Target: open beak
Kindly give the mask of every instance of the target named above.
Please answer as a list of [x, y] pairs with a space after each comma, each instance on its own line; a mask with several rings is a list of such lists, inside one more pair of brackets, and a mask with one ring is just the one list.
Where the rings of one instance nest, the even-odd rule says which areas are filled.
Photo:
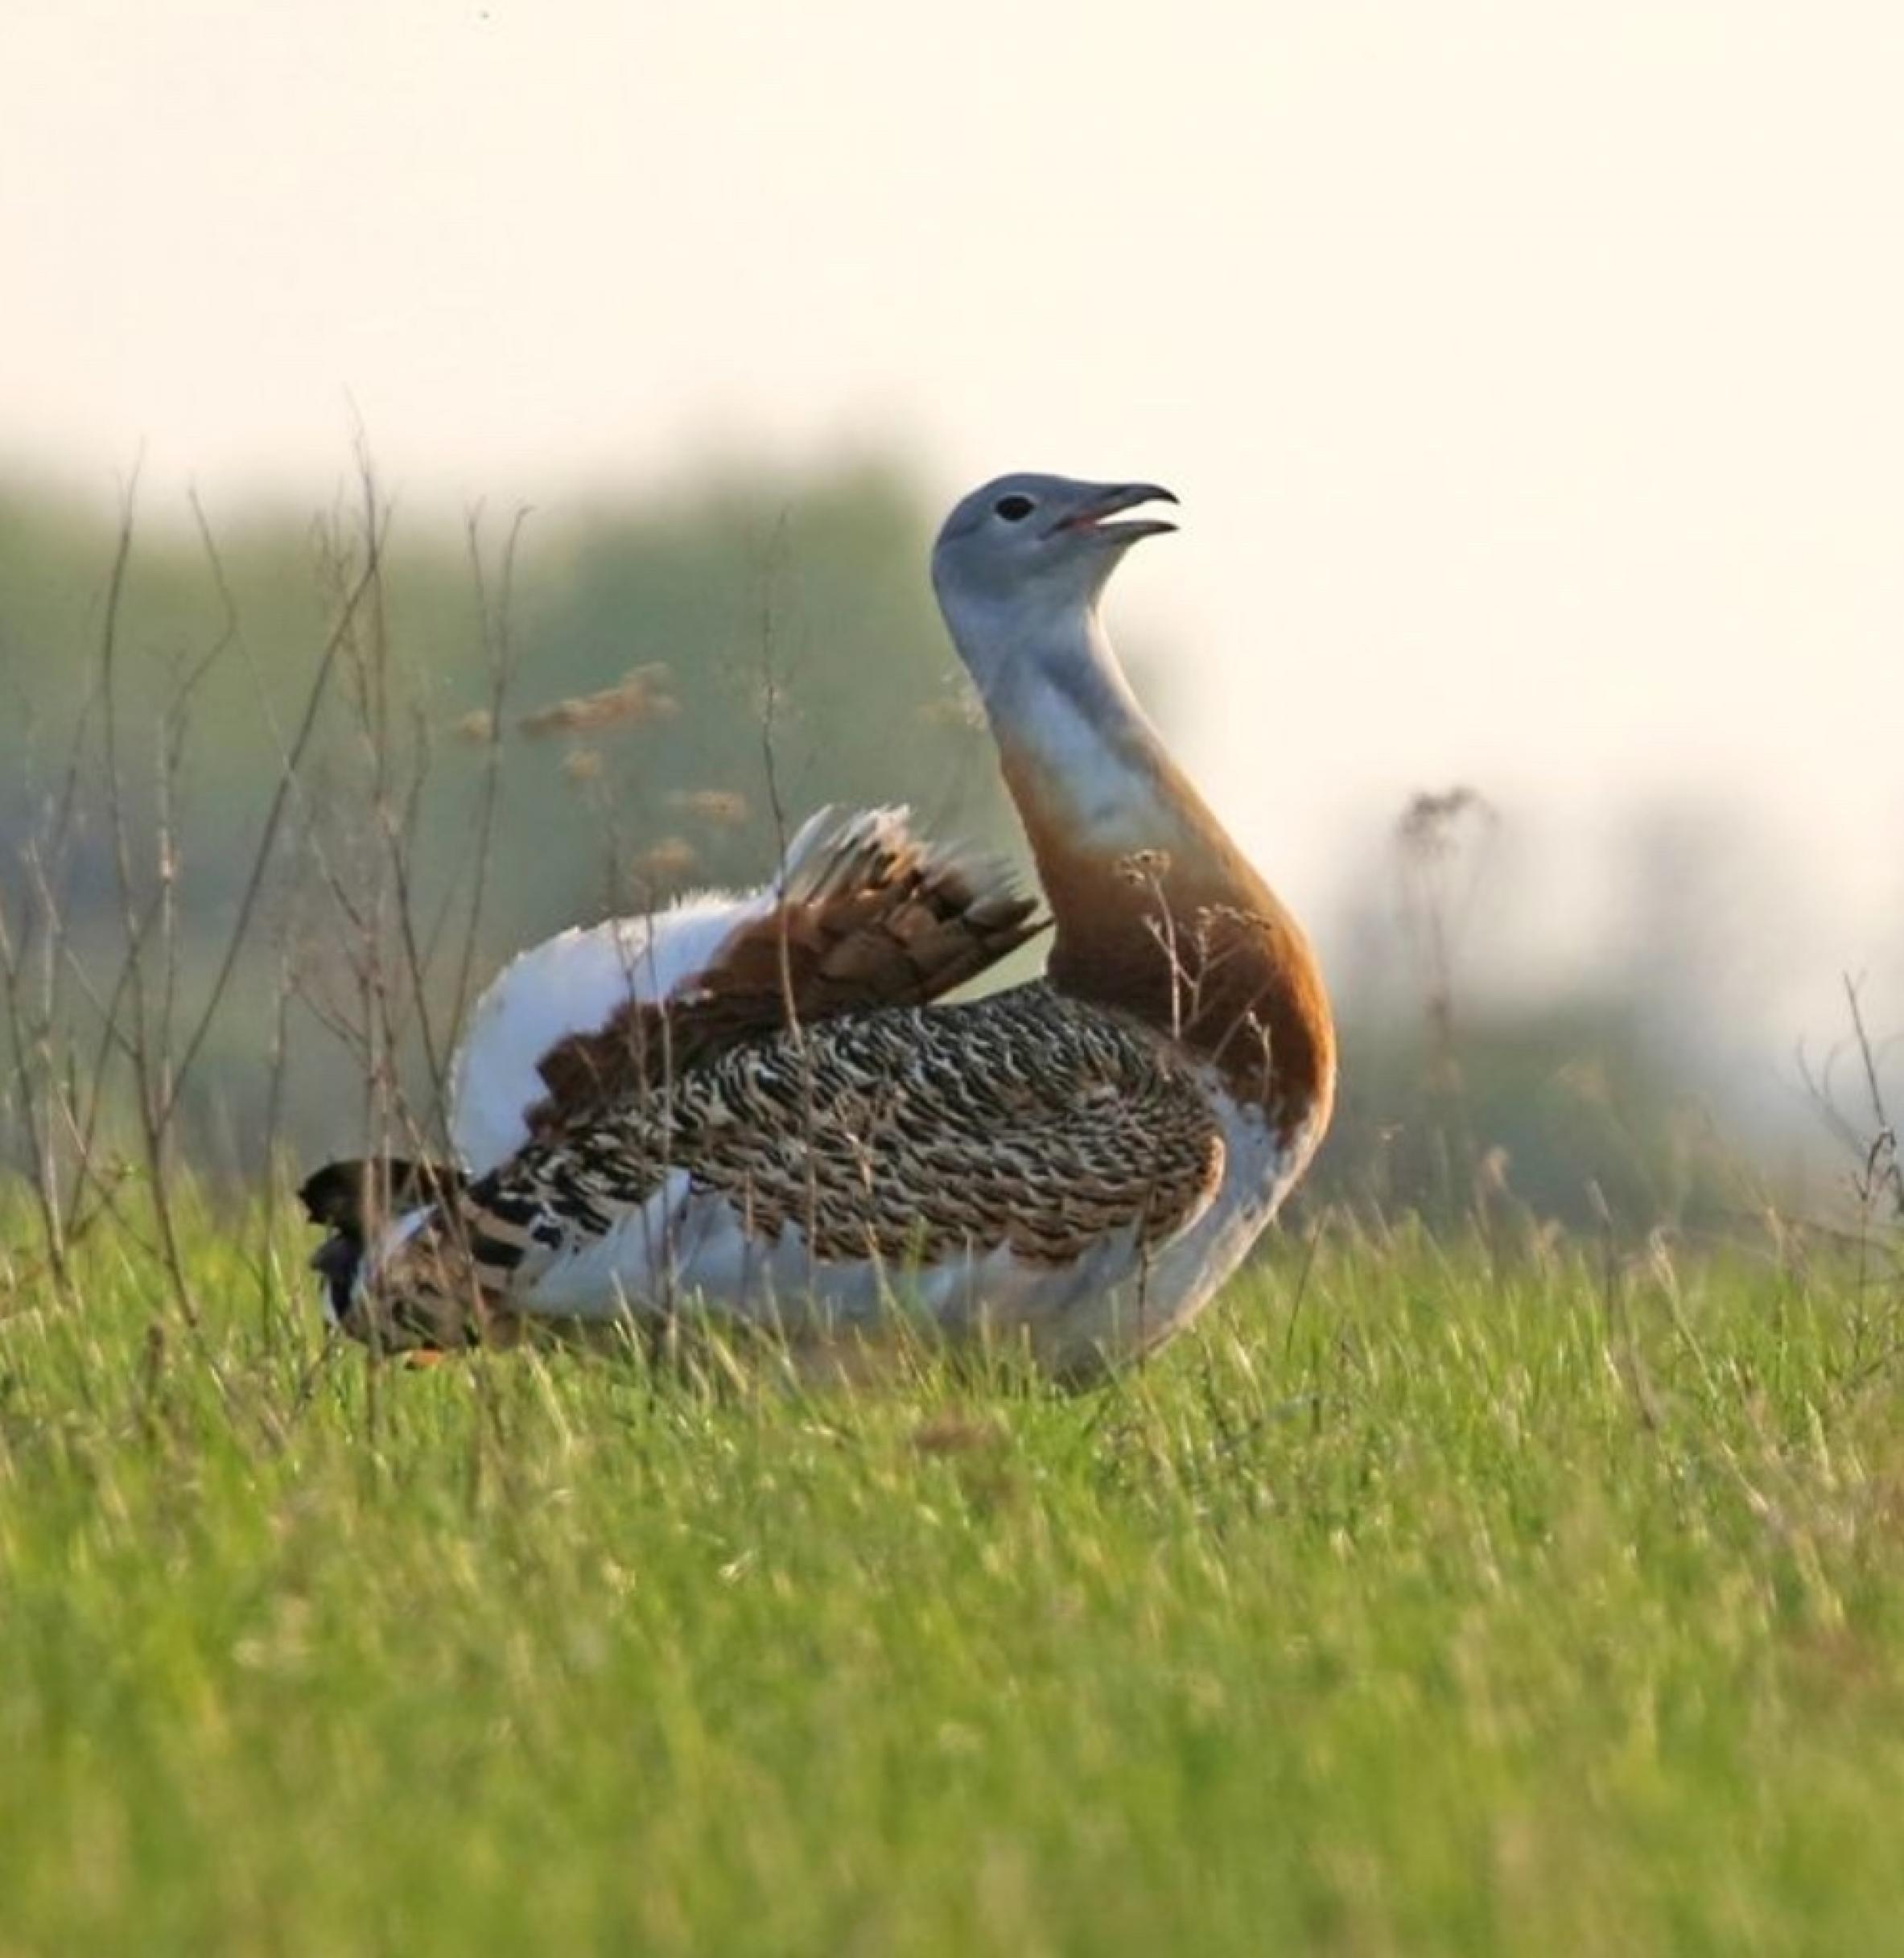
[[1086, 530], [1125, 544], [1143, 538], [1172, 532], [1178, 527], [1169, 521], [1148, 517], [1120, 523], [1107, 521], [1122, 513], [1149, 503], [1160, 501], [1176, 505], [1179, 501], [1171, 491], [1158, 484], [1139, 483], [1118, 485], [1107, 488], [1082, 508], [1053, 523], [1048, 534]]

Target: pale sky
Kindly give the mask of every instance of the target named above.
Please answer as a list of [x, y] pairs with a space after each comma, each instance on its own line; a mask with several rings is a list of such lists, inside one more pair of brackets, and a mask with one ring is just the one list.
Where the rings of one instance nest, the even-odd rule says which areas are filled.
[[1603, 840], [1630, 798], [1733, 798], [1820, 909], [1780, 983], [1828, 1027], [1833, 975], [1887, 954], [1904, 902], [1904, 7], [1744, 0], [1296, 0], [699, 2], [430, 0], [0, 0], [0, 460], [109, 494], [136, 455], [155, 497], [195, 482], [216, 511], [258, 487], [321, 501], [344, 470], [356, 422], [409, 505], [575, 502], [591, 488], [666, 484], [711, 443], [729, 460], [897, 447], [942, 499], [1012, 468], [1160, 479], [1184, 497], [1185, 534], [1140, 552], [1120, 577], [1113, 620], [1181, 662], [1171, 707], [1186, 761], [1298, 907], [1333, 891], [1358, 846], [1412, 788], [1468, 779], [1486, 789], [1535, 852], [1523, 948], [1583, 957], [1607, 901]]

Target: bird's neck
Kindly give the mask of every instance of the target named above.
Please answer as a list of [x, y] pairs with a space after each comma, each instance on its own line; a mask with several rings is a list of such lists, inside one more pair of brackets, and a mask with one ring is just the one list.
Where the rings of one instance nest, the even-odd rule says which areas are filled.
[[1327, 1116], [1333, 1093], [1334, 1040], [1325, 991], [1306, 936], [1236, 846], [1174, 761], [1131, 691], [1094, 609], [1079, 610], [1003, 649], [996, 661], [967, 657], [986, 703], [1007, 782], [1028, 834], [1056, 927], [1049, 976], [1061, 991], [1132, 1013], [1220, 1066], [1233, 1089], [1289, 1127]]

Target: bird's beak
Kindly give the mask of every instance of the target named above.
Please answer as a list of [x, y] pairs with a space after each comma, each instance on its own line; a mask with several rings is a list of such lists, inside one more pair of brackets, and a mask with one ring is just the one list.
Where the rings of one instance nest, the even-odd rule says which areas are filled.
[[1092, 497], [1086, 505], [1055, 522], [1048, 534], [1086, 530], [1127, 545], [1143, 538], [1172, 532], [1178, 527], [1173, 522], [1157, 518], [1144, 518], [1127, 522], [1111, 522], [1105, 520], [1143, 505], [1159, 501], [1176, 505], [1179, 500], [1171, 491], [1158, 484], [1139, 483], [1111, 486]]

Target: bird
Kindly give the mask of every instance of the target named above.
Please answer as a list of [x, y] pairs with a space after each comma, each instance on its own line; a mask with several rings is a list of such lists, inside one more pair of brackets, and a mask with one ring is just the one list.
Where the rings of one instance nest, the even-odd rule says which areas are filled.
[[[999, 862], [921, 838], [905, 810], [819, 810], [791, 839], [770, 884], [562, 934], [507, 966], [476, 1007], [450, 1082], [453, 1164], [332, 1162], [304, 1184], [305, 1208], [331, 1234], [313, 1259], [337, 1323], [380, 1352], [509, 1344], [532, 1330], [673, 1326], [690, 1313], [825, 1346], [912, 1322], [952, 1342], [1014, 1347], [1060, 1382], [1087, 1385], [1156, 1347], [1188, 1324], [1231, 1275], [1308, 1164], [1330, 1121], [1337, 1061], [1329, 999], [1311, 942], [1175, 761], [1124, 675], [1102, 620], [1106, 586], [1132, 546], [1177, 527], [1155, 511], [1178, 500], [1160, 485], [1016, 472], [986, 483], [952, 508], [933, 545], [930, 575], [946, 629], [981, 700], [1038, 878], [1034, 896]], [[978, 997], [943, 998], [1041, 935], [1049, 943], [1041, 975]]]

